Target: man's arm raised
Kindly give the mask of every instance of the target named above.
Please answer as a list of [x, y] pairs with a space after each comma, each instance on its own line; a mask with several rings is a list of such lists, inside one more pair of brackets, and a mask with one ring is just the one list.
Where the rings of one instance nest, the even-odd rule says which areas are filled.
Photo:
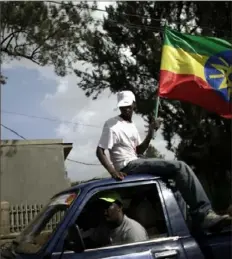
[[158, 130], [160, 126], [161, 122], [159, 119], [155, 120], [152, 116], [150, 123], [148, 133], [144, 140], [141, 144], [136, 147], [136, 151], [138, 155], [142, 155], [148, 148], [151, 140], [153, 138], [154, 132]]
[[149, 129], [148, 133], [144, 140], [141, 144], [136, 147], [136, 151], [138, 155], [142, 155], [148, 148], [151, 140], [152, 139], [154, 130], [151, 130]]

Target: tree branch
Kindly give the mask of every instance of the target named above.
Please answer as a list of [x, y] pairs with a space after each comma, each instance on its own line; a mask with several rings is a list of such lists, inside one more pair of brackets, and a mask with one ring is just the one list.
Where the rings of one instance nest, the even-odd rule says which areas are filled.
[[198, 25], [194, 27], [190, 32], [190, 34], [194, 33], [197, 29], [199, 26]]
[[7, 50], [14, 37], [14, 35], [12, 35], [8, 42], [6, 46], [6, 48]]
[[[13, 36], [15, 36], [15, 34], [20, 33], [24, 33], [22, 32], [27, 33], [27, 31], [21, 29], [21, 30], [14, 31], [12, 32], [7, 36], [5, 36], [7, 37], [3, 39], [1, 43], [1, 47], [5, 42], [6, 40]], [[8, 43], [9, 45], [9, 42]]]
[[[5, 42], [7, 40], [11, 37], [13, 38], [15, 33], [17, 32], [13, 32], [9, 34], [6, 38], [2, 40], [1, 45], [2, 46]], [[12, 40], [11, 38], [10, 42]], [[9, 42], [8, 43], [9, 45]]]
[[27, 55], [17, 52], [12, 52], [5, 48], [2, 48], [1, 46], [1, 51], [4, 52], [10, 56], [17, 56], [28, 59], [37, 64], [37, 65], [41, 65], [38, 61], [34, 60], [32, 56]]
[[[36, 53], [44, 44], [47, 41], [60, 31], [60, 28], [59, 28], [45, 38], [43, 42], [32, 51], [31, 55], [27, 55], [19, 52], [17, 50], [18, 48], [27, 46], [31, 46], [33, 44], [24, 44], [18, 45], [17, 40], [17, 39], [14, 34], [18, 33], [27, 32], [22, 30], [15, 31], [9, 34], [1, 43], [1, 51], [5, 52], [6, 53], [10, 56], [17, 56], [28, 59], [35, 63], [39, 65], [41, 65], [39, 62], [34, 59], [34, 57]], [[14, 48], [14, 52], [13, 52], [7, 49], [15, 36], [15, 41], [16, 46]], [[3, 47], [2, 45], [9, 37], [10, 39], [7, 44], [6, 47]]]
[[31, 57], [33, 58], [37, 51], [43, 46], [45, 42], [49, 40], [51, 38], [55, 36], [55, 34], [57, 34], [60, 30], [60, 28], [56, 30], [45, 38], [43, 42], [37, 47], [32, 51]]

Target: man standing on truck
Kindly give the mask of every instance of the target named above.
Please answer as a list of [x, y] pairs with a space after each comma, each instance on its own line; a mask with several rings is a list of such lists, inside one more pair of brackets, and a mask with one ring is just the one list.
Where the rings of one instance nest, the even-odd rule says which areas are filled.
[[[122, 180], [127, 174], [146, 173], [150, 173], [165, 179], [172, 179], [176, 182], [176, 186], [189, 206], [192, 214], [196, 215], [198, 219], [201, 223], [201, 227], [205, 229], [209, 229], [220, 226], [221, 223], [229, 222], [229, 215], [217, 215], [213, 210], [210, 202], [201, 184], [195, 174], [189, 166], [183, 162], [175, 160], [171, 161], [160, 159], [150, 158], [152, 159], [139, 158], [147, 149], [155, 131], [160, 127], [160, 122], [153, 119], [150, 124], [147, 136], [145, 137], [144, 141], [141, 141], [138, 131], [132, 120], [132, 117], [135, 106], [135, 95], [130, 91], [123, 91], [118, 93], [118, 107], [120, 110], [121, 114], [106, 121], [104, 125], [102, 133], [96, 152], [97, 157], [101, 163], [106, 169], [112, 177], [118, 180]], [[110, 156], [113, 166], [111, 164], [105, 153], [105, 150], [109, 150]]]

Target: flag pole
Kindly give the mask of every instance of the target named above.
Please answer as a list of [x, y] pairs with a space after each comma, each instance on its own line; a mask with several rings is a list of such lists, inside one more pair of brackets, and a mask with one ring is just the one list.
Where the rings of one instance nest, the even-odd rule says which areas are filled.
[[[158, 114], [160, 101], [160, 96], [159, 98], [158, 93], [156, 99], [156, 104], [153, 112], [154, 114], [154, 119], [156, 120], [158, 118]], [[155, 138], [156, 134], [155, 130], [153, 134], [153, 140]]]
[[[157, 92], [156, 102], [155, 106], [154, 111], [154, 119], [156, 120], [158, 118], [158, 114], [160, 102], [160, 98], [158, 94], [158, 90]], [[153, 138], [154, 140], [155, 137], [155, 133], [154, 131]], [[165, 25], [164, 28], [166, 28], [167, 24], [165, 21]], [[164, 37], [164, 32], [163, 34], [163, 39]], [[159, 86], [158, 87], [159, 89]]]
[[158, 118], [158, 114], [160, 101], [160, 97], [157, 95], [156, 99], [156, 103], [154, 111], [154, 118], [157, 119]]

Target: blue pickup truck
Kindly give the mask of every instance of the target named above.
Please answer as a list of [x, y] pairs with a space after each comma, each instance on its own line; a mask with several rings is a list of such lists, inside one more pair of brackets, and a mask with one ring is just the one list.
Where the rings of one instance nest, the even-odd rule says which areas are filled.
[[[136, 175], [132, 176], [128, 176], [122, 181], [117, 181], [113, 179], [108, 179], [94, 180], [77, 185], [54, 196], [43, 209], [20, 235], [15, 239], [10, 247], [6, 250], [2, 251], [2, 258], [35, 259], [39, 258], [50, 259], [101, 259], [105, 258], [118, 259], [188, 259], [199, 259], [203, 258], [212, 259], [230, 259], [232, 248], [231, 227], [226, 228], [216, 233], [205, 233], [201, 232], [188, 215], [188, 210], [186, 206], [182, 206], [181, 198], [170, 184], [163, 182], [160, 178], [149, 175]], [[134, 219], [145, 227], [149, 236], [149, 240], [143, 242], [125, 243], [118, 245], [109, 245], [101, 247], [91, 247], [87, 241], [92, 230], [98, 226], [101, 215], [96, 202], [99, 201], [99, 195], [112, 190], [120, 194], [123, 201], [124, 213], [129, 217]]]

